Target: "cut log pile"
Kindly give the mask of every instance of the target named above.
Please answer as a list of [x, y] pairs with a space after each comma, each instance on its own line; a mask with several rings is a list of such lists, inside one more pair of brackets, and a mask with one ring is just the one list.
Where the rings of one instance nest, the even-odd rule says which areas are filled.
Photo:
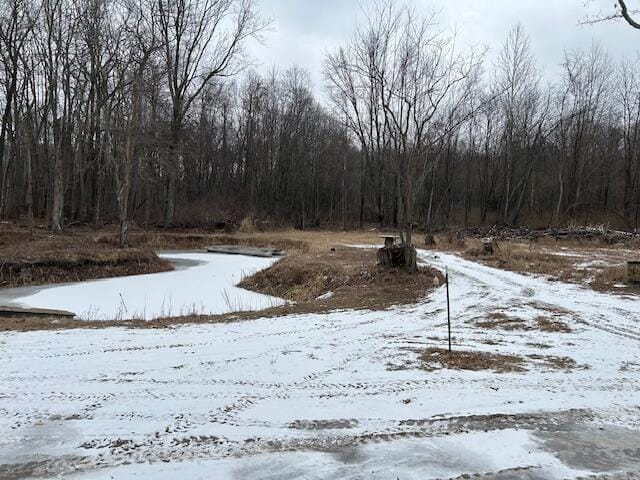
[[627, 265], [628, 284], [640, 285], [640, 261], [629, 261]]
[[640, 234], [636, 233], [592, 227], [562, 228], [534, 229], [497, 227], [496, 226], [487, 228], [471, 228], [457, 232], [457, 235], [469, 238], [475, 238], [490, 239], [499, 241], [520, 240], [530, 240], [534, 241], [543, 238], [552, 238], [558, 240], [600, 240], [606, 243], [612, 244], [625, 242], [634, 238], [640, 238]]

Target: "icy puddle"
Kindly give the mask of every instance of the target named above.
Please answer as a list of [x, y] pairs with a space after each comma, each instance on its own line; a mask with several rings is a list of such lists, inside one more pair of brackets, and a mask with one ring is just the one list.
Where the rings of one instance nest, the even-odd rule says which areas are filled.
[[282, 304], [282, 299], [259, 294], [235, 287], [243, 278], [269, 266], [278, 259], [204, 253], [166, 253], [159, 256], [171, 261], [176, 267], [174, 271], [151, 274], [95, 280], [78, 283], [36, 287], [8, 289], [0, 293], [0, 303], [32, 308], [46, 308], [72, 311], [85, 320], [143, 319], [194, 314], [222, 314], [235, 311], [258, 310]]

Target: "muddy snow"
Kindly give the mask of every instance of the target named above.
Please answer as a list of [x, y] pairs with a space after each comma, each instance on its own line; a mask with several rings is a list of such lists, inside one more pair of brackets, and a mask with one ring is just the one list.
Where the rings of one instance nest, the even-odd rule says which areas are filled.
[[[202, 478], [273, 479], [277, 478], [408, 479], [452, 478], [477, 474], [490, 478], [561, 479], [606, 474], [608, 478], [640, 472], [640, 298], [606, 295], [583, 288], [489, 268], [451, 255], [420, 252], [421, 260], [450, 271], [454, 348], [521, 356], [525, 372], [495, 373], [491, 371], [425, 370], [418, 357], [425, 348], [446, 346], [446, 297], [442, 287], [417, 304], [379, 312], [349, 311], [284, 317], [229, 324], [183, 326], [160, 330], [108, 329], [0, 334], [3, 374], [0, 380], [0, 478], [63, 476], [75, 479], [114, 478]], [[524, 329], [480, 328], [477, 323], [498, 312], [517, 317]], [[536, 327], [539, 316], [566, 324], [572, 332], [543, 331]]]
[[282, 304], [282, 300], [235, 287], [243, 278], [271, 265], [277, 259], [204, 253], [166, 253], [159, 255], [173, 262], [177, 268], [172, 271], [152, 274], [123, 277], [52, 286], [9, 289], [0, 292], [0, 304], [13, 304], [23, 307], [56, 309], [74, 312], [81, 318], [87, 320], [144, 319], [193, 314], [219, 314], [244, 310], [258, 310]]

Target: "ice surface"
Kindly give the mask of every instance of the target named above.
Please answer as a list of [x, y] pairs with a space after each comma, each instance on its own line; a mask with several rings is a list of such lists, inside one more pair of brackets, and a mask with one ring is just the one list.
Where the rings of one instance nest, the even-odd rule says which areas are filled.
[[134, 318], [149, 319], [160, 317], [193, 314], [219, 314], [243, 310], [257, 310], [281, 304], [283, 300], [240, 289], [235, 286], [243, 277], [270, 266], [276, 259], [244, 256], [203, 253], [172, 253], [159, 255], [169, 260], [177, 261], [181, 267], [173, 271], [50, 286], [33, 293], [12, 299], [13, 303], [26, 307], [68, 310], [87, 320], [130, 319]]

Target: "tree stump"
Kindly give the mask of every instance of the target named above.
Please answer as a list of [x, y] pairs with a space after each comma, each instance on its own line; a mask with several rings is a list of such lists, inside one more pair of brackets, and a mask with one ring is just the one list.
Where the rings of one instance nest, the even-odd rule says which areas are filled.
[[396, 246], [380, 248], [377, 253], [378, 263], [381, 266], [389, 268], [404, 268], [411, 273], [417, 272], [417, 253], [414, 247]]
[[433, 234], [426, 234], [424, 240], [424, 245], [428, 247], [432, 247], [436, 245], [436, 243], [435, 238]]
[[379, 265], [385, 267], [397, 268], [401, 267], [406, 269], [410, 273], [415, 273], [417, 270], [417, 254], [416, 250], [413, 246], [401, 245], [395, 244], [398, 237], [390, 235], [385, 235], [381, 237], [384, 239], [384, 247], [378, 250], [377, 255]]
[[485, 241], [484, 243], [483, 241], [482, 255], [487, 256], [493, 256], [495, 253], [496, 248], [495, 243], [496, 242], [490, 241]]
[[629, 261], [627, 264], [627, 276], [629, 284], [640, 285], [640, 261]]
[[379, 249], [377, 253], [378, 260], [378, 264], [384, 267], [388, 267], [395, 268], [404, 266], [405, 262], [405, 257], [404, 248], [400, 246], [393, 246], [389, 247], [384, 247]]

